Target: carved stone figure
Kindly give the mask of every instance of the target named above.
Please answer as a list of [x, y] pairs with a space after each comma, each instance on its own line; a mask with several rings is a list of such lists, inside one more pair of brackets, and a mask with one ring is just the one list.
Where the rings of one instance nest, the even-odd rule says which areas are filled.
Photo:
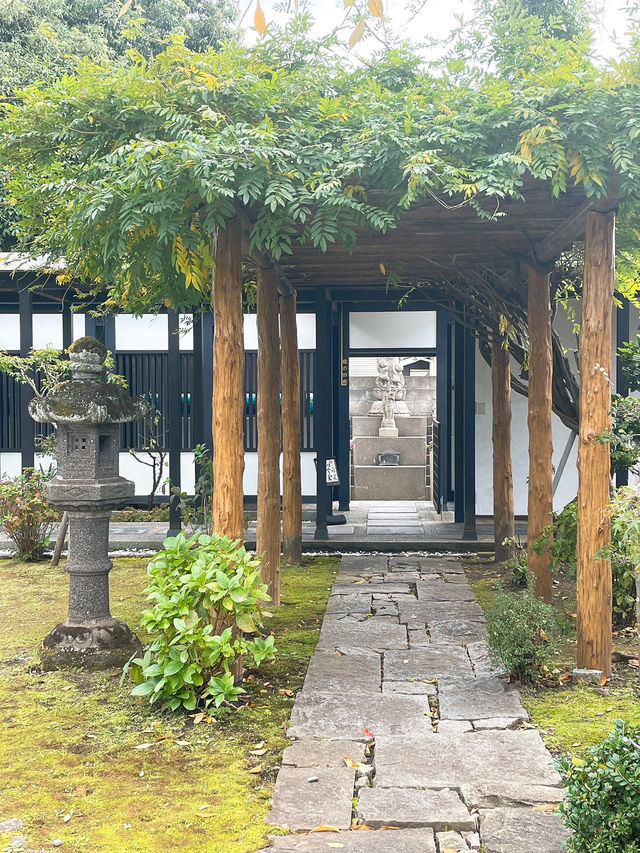
[[406, 394], [405, 382], [401, 359], [397, 357], [381, 357], [376, 360], [378, 373], [373, 391], [374, 401], [368, 413], [373, 416], [384, 415], [384, 406], [385, 396], [392, 400], [393, 406], [393, 415], [409, 416], [408, 406], [404, 401]]

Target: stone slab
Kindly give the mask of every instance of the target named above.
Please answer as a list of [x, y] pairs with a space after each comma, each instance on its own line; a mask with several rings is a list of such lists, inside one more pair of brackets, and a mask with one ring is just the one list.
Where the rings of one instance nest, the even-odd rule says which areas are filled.
[[409, 535], [423, 532], [422, 527], [418, 528], [413, 526], [400, 525], [390, 526], [368, 526], [366, 531], [368, 536], [385, 535]]
[[327, 605], [326, 613], [357, 613], [355, 612], [366, 613], [371, 611], [371, 593], [351, 593], [343, 595], [330, 595]]
[[387, 617], [382, 617], [378, 619], [368, 619], [362, 622], [350, 621], [325, 621], [322, 628], [317, 648], [321, 650], [329, 648], [356, 648], [363, 647], [369, 650], [382, 651], [390, 649], [407, 649], [408, 641], [406, 627]]
[[[285, 766], [279, 771], [274, 792], [271, 809], [266, 818], [267, 824], [284, 826], [297, 831], [304, 830], [308, 831], [322, 824], [335, 826], [339, 829], [348, 829], [351, 824], [352, 802], [355, 779], [355, 769], [346, 767], [335, 769], [321, 767], [309, 768], [300, 768]], [[317, 777], [318, 781], [311, 782], [307, 779]]]
[[356, 814], [367, 825], [375, 827], [386, 825], [409, 827], [429, 826], [435, 830], [455, 829], [473, 831], [476, 827], [476, 819], [469, 812], [457, 793], [447, 789], [436, 791], [402, 787], [385, 789], [377, 788], [366, 788], [361, 791], [356, 808]]
[[441, 734], [460, 735], [466, 732], [473, 732], [473, 725], [470, 721], [454, 720], [439, 720], [437, 724], [437, 734]]
[[375, 735], [432, 735], [427, 696], [365, 695], [352, 693], [339, 696], [327, 694], [301, 692], [298, 696], [292, 711], [290, 725], [286, 736], [293, 738], [325, 738], [355, 740], [368, 740], [362, 729], [367, 729]]
[[551, 756], [546, 749], [539, 734], [532, 730], [509, 730], [459, 733], [447, 732], [441, 722], [438, 727], [439, 731], [428, 738], [414, 737], [407, 738], [382, 736], [376, 739], [376, 787], [394, 787], [398, 786], [440, 788], [449, 787], [458, 789], [463, 785], [482, 782], [487, 790], [500, 790], [500, 786], [509, 785], [531, 786], [536, 785], [556, 787], [560, 780]]
[[414, 681], [385, 681], [382, 685], [382, 694], [429, 695], [435, 695], [438, 691], [435, 683], [426, 682], [422, 680]]
[[461, 785], [460, 789], [461, 795], [468, 807], [473, 809], [508, 807], [536, 806], [562, 803], [565, 796], [564, 789], [550, 785], [530, 785], [519, 783], [497, 781], [489, 784], [482, 780], [476, 780], [475, 782]]
[[358, 582], [348, 583], [336, 582], [331, 590], [331, 594], [336, 596], [340, 595], [378, 593], [382, 592], [387, 593], [413, 594], [412, 584], [405, 582], [398, 582], [398, 581], [386, 583], [381, 579], [365, 580], [363, 584]]
[[434, 601], [422, 599], [417, 599], [412, 602], [408, 601], [402, 602], [400, 610], [401, 614], [401, 621], [406, 622], [413, 617], [428, 624], [452, 620], [467, 620], [484, 623], [485, 619], [483, 610], [477, 602], [456, 600], [446, 601]]
[[336, 693], [350, 692], [369, 693], [381, 693], [381, 660], [380, 656], [349, 654], [339, 654], [335, 652], [327, 652], [320, 650], [313, 655], [305, 678], [303, 689], [305, 693], [313, 692]]
[[570, 835], [563, 825], [560, 817], [546, 812], [538, 812], [528, 809], [503, 808], [480, 812], [480, 830], [485, 853], [514, 853], [526, 850], [526, 853], [564, 853], [565, 848], [562, 842]]
[[504, 675], [504, 671], [499, 667], [494, 666], [491, 660], [487, 643], [484, 641], [478, 641], [467, 644], [467, 651], [471, 659], [474, 670], [477, 677], [490, 676], [499, 676]]
[[485, 677], [465, 680], [456, 680], [449, 678], [441, 678], [438, 686], [440, 715], [442, 719], [452, 719], [475, 720], [502, 717], [526, 720], [528, 715], [521, 703], [519, 693], [514, 687], [499, 677]]
[[302, 739], [294, 742], [284, 750], [281, 765], [302, 768], [324, 767], [329, 768], [341, 768], [346, 766], [345, 757], [350, 758], [353, 762], [362, 763], [365, 759], [365, 744], [361, 742], [341, 740], [319, 739]]
[[487, 730], [516, 728], [521, 722], [521, 718], [499, 717], [491, 718], [476, 720], [473, 723], [474, 729], [478, 731]]
[[385, 652], [383, 659], [384, 681], [407, 681], [415, 679], [426, 680], [438, 679], [447, 676], [458, 678], [473, 678], [473, 673], [470, 661], [465, 649], [459, 646], [450, 648], [429, 646], [424, 648]]
[[439, 850], [442, 851], [446, 850], [449, 853], [468, 853], [470, 848], [462, 834], [454, 831], [437, 832], [437, 841]]
[[366, 832], [330, 832], [316, 833], [306, 836], [294, 835], [272, 838], [270, 849], [286, 853], [332, 853], [339, 846], [342, 853], [436, 853], [433, 829], [428, 828], [393, 830], [381, 830]]
[[363, 572], [376, 572], [386, 570], [388, 562], [388, 556], [384, 554], [378, 555], [344, 555], [341, 560], [340, 567], [340, 572]]
[[446, 620], [429, 622], [429, 632], [432, 643], [437, 644], [467, 644], [471, 642], [476, 642], [484, 639], [486, 635], [483, 622], [473, 620], [452, 618]]
[[454, 583], [446, 582], [442, 580], [432, 581], [421, 579], [416, 586], [418, 599], [437, 602], [458, 601], [475, 602], [475, 595], [471, 587], [468, 582]]

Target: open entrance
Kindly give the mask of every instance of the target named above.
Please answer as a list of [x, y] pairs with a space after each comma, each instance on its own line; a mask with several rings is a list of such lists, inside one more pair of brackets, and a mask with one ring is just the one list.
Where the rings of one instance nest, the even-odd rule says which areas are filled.
[[425, 355], [402, 356], [386, 354], [382, 356], [351, 356], [349, 360], [349, 408], [351, 443], [351, 498], [356, 501], [433, 501], [433, 440], [437, 409], [436, 357]]

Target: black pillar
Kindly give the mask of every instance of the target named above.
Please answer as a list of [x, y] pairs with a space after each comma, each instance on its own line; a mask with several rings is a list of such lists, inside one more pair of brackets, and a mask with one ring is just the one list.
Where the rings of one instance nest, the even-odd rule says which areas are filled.
[[[182, 446], [182, 419], [183, 391], [180, 379], [179, 322], [177, 312], [170, 310], [168, 314], [168, 347], [167, 370], [168, 408], [166, 413], [168, 424], [169, 477], [171, 488], [180, 487], [180, 457]], [[181, 517], [178, 501], [170, 500], [170, 518], [168, 535], [175, 535], [181, 530]]]
[[[28, 411], [28, 404], [35, 394], [28, 385], [20, 385], [19, 389], [20, 401], [20, 442], [22, 467], [34, 467], [34, 452], [35, 424]], [[32, 317], [33, 313], [32, 296], [31, 291], [26, 287], [19, 291], [20, 356], [24, 357], [28, 355], [33, 345], [33, 324]]]
[[[616, 315], [616, 393], [621, 396], [625, 397], [629, 395], [629, 385], [628, 380], [622, 369], [622, 363], [617, 353], [619, 348], [630, 339], [630, 304], [629, 300], [623, 297], [621, 305], [617, 308]], [[628, 470], [624, 469], [616, 472], [616, 486], [619, 487], [628, 485]]]
[[349, 403], [348, 334], [349, 312], [340, 305], [339, 310], [338, 343], [338, 356], [335, 360], [337, 367], [336, 387], [337, 431], [336, 453], [340, 484], [337, 490], [340, 511], [348, 511], [350, 507], [350, 452], [349, 447], [350, 439]]
[[317, 288], [315, 303], [316, 325], [316, 351], [314, 381], [314, 429], [316, 440], [317, 488], [316, 495], [316, 526], [314, 538], [318, 540], [328, 540], [327, 518], [332, 511], [331, 489], [326, 482], [326, 460], [332, 456], [333, 419], [332, 414], [332, 308], [327, 288]]
[[453, 455], [452, 451], [453, 435], [453, 364], [454, 360], [453, 353], [453, 343], [454, 323], [453, 319], [450, 315], [447, 327], [447, 376], [446, 380], [447, 396], [447, 414], [448, 432], [446, 436], [447, 450], [447, 463], [446, 480], [448, 492], [446, 496], [448, 502], [453, 502], [454, 498], [453, 479]]
[[454, 329], [454, 380], [453, 384], [454, 394], [454, 507], [455, 511], [454, 516], [455, 523], [462, 523], [464, 519], [464, 445], [463, 441], [464, 419], [464, 327], [456, 321]]
[[436, 342], [436, 368], [437, 372], [436, 387], [436, 415], [439, 426], [438, 459], [433, 462], [438, 466], [439, 478], [439, 494], [435, 496], [442, 512], [447, 511], [447, 504], [449, 492], [449, 483], [448, 479], [449, 471], [450, 436], [449, 415], [449, 389], [448, 385], [449, 371], [449, 352], [448, 347], [449, 317], [446, 311], [438, 310], [437, 315]]
[[63, 303], [62, 314], [62, 344], [64, 350], [68, 349], [73, 340], [72, 323], [72, 314], [71, 305]]
[[468, 540], [477, 540], [476, 521], [475, 470], [476, 465], [475, 452], [475, 412], [476, 408], [475, 391], [475, 363], [476, 341], [470, 332], [464, 329], [464, 396], [463, 459], [464, 525], [462, 538]]

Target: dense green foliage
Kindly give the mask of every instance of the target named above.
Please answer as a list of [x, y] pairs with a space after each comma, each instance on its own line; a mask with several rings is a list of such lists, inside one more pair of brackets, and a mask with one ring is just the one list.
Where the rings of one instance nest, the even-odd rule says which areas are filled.
[[[146, 592], [155, 605], [142, 613], [142, 626], [155, 638], [143, 657], [134, 659], [131, 672], [136, 683], [132, 695], [147, 697], [151, 703], [161, 700], [170, 710], [193, 710], [198, 706], [219, 705], [237, 698], [245, 690], [234, 685], [233, 665], [240, 655], [249, 655], [256, 666], [275, 653], [274, 638], [257, 636], [262, 620], [261, 602], [268, 601], [267, 587], [261, 582], [259, 561], [247, 553], [238, 543], [217, 535], [198, 534], [188, 539], [182, 534], [164, 540], [164, 547], [149, 564], [148, 573], [151, 580]], [[245, 638], [243, 632], [257, 633], [253, 639]]]
[[146, 56], [151, 56], [163, 50], [163, 39], [174, 33], [185, 33], [189, 48], [200, 50], [219, 45], [223, 39], [230, 36], [235, 7], [230, 0], [147, 0], [143, 3], [128, 3], [126, 7], [115, 0], [104, 2], [93, 0], [15, 0], [0, 6], [0, 93], [7, 95], [35, 81], [50, 82], [64, 73], [73, 72], [78, 58], [87, 56], [99, 62], [124, 57], [126, 50], [133, 47]]
[[612, 733], [598, 745], [591, 747], [578, 759], [561, 758], [557, 763], [568, 796], [560, 808], [565, 824], [574, 832], [567, 844], [567, 849], [573, 853], [640, 853], [640, 728], [618, 720]]
[[22, 560], [33, 561], [42, 559], [46, 548], [49, 543], [49, 535], [58, 517], [56, 510], [46, 502], [43, 491], [44, 485], [50, 475], [31, 468], [25, 468], [22, 474], [15, 477], [0, 480], [0, 523], [16, 547], [18, 555]]
[[306, 16], [295, 16], [285, 31], [272, 30], [252, 49], [231, 43], [218, 52], [195, 53], [177, 41], [151, 61], [140, 55], [130, 67], [82, 62], [77, 74], [44, 89], [32, 87], [21, 93], [21, 104], [7, 106], [2, 151], [10, 172], [12, 200], [21, 212], [21, 233], [26, 246], [67, 258], [71, 271], [84, 280], [109, 285], [112, 300], [137, 312], [168, 300], [178, 308], [199, 302], [210, 287], [213, 232], [244, 205], [256, 208], [252, 244], [281, 258], [300, 240], [322, 248], [338, 240], [352, 249], [360, 226], [382, 233], [395, 226], [410, 203], [428, 198], [444, 204], [469, 204], [483, 217], [499, 216], [503, 198], [521, 198], [527, 181], [545, 180], [556, 197], [578, 183], [591, 198], [604, 196], [612, 169], [624, 193], [640, 186], [640, 60], [631, 52], [614, 67], [600, 68], [591, 61], [589, 38], [581, 33], [571, 40], [540, 24], [540, 17], [508, 14], [508, 39], [496, 36], [494, 17], [459, 31], [445, 60], [434, 68], [417, 53], [398, 46], [364, 67], [346, 63], [331, 39], [312, 41]]
[[510, 676], [525, 681], [534, 680], [544, 672], [546, 662], [554, 649], [553, 637], [554, 631], [553, 609], [535, 596], [529, 588], [517, 593], [501, 591], [486, 612], [488, 642], [492, 660], [498, 665], [502, 665]]

